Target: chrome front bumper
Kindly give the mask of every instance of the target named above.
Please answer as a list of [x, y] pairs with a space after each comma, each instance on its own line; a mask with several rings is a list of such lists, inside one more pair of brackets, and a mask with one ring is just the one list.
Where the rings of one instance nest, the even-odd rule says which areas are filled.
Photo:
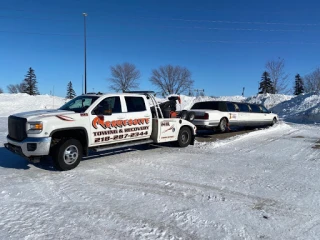
[[10, 151], [16, 154], [18, 154], [25, 157], [38, 156], [44, 156], [49, 155], [51, 141], [51, 137], [41, 138], [27, 138], [21, 142], [15, 141], [7, 137], [8, 144], [7, 142], [3, 145]]

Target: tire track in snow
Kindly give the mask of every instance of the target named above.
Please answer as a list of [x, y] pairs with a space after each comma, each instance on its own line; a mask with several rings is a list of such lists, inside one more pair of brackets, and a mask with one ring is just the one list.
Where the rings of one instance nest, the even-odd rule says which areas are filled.
[[[58, 204], [47, 204], [41, 203], [19, 202], [10, 207], [6, 206], [0, 207], [0, 214], [7, 217], [1, 219], [0, 229], [2, 234], [6, 239], [11, 238], [16, 239], [20, 239], [22, 228], [26, 239], [36, 236], [41, 236], [47, 239], [88, 239], [92, 237], [83, 235], [83, 227], [89, 224], [94, 232], [95, 239], [189, 239], [197, 239], [196, 235], [187, 231], [184, 231], [176, 225], [170, 223], [153, 220], [136, 216], [129, 211], [119, 209], [112, 209], [106, 205], [96, 204], [79, 203], [75, 206], [70, 202], [66, 202]], [[69, 216], [68, 219], [63, 219], [65, 215]]]

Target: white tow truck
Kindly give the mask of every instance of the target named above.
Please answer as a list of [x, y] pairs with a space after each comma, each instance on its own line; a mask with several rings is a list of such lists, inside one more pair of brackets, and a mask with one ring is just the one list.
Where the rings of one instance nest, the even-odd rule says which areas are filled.
[[154, 97], [153, 92], [149, 91], [138, 91], [132, 92], [99, 95], [97, 94], [85, 94], [74, 98], [58, 109], [52, 110], [42, 110], [19, 113], [9, 116], [8, 121], [8, 130], [7, 143], [4, 144], [7, 149], [26, 158], [34, 163], [39, 162], [42, 157], [47, 156], [52, 156], [53, 162], [56, 169], [61, 170], [70, 170], [76, 167], [80, 162], [83, 156], [88, 156], [90, 150], [98, 152], [112, 149], [129, 147], [140, 144], [172, 142], [179, 147], [185, 147], [194, 143], [196, 128], [191, 122], [177, 117], [164, 118], [162, 110]]

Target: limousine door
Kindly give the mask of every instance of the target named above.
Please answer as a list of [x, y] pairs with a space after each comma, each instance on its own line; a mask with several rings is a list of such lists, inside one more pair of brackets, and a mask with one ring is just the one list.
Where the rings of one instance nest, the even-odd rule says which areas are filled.
[[273, 117], [270, 113], [270, 111], [263, 106], [261, 105], [259, 105], [260, 110], [261, 109], [263, 118], [262, 120], [264, 124], [268, 124], [272, 123], [273, 119]]
[[238, 117], [239, 119], [239, 125], [242, 126], [250, 126], [254, 123], [253, 122], [251, 118], [250, 108], [249, 108], [248, 104], [242, 103], [237, 103], [237, 105], [239, 109]]
[[261, 109], [258, 105], [252, 104], [249, 105], [251, 109], [251, 118], [252, 126], [260, 126], [264, 124], [265, 114], [263, 114]]

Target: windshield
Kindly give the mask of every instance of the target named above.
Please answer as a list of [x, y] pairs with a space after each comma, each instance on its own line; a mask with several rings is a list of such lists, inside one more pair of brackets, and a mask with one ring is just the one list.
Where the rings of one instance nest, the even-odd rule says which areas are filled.
[[97, 96], [79, 96], [71, 100], [58, 109], [61, 110], [73, 111], [79, 113], [85, 112], [88, 107], [92, 105], [99, 97]]

